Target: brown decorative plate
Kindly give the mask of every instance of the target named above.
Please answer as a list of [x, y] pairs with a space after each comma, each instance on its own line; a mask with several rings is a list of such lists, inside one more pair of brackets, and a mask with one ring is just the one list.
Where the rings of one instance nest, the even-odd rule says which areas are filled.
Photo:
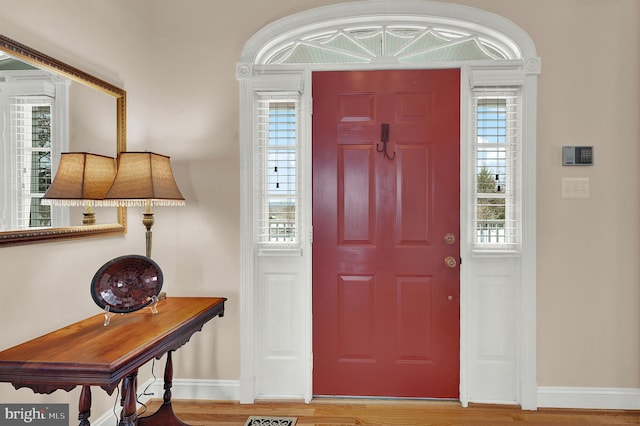
[[151, 259], [145, 256], [137, 255], [126, 255], [111, 260], [105, 264], [96, 272], [91, 283], [91, 295], [96, 304], [103, 309], [109, 308], [109, 312], [120, 313], [126, 313], [138, 310], [153, 302], [153, 296], [159, 295], [163, 282], [163, 275], [159, 266]]

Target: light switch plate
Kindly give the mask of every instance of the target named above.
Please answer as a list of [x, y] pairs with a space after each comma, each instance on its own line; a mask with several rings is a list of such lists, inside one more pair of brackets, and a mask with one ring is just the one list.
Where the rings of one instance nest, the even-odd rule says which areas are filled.
[[566, 178], [562, 178], [562, 198], [582, 198], [582, 199], [590, 197], [590, 183], [589, 178], [568, 178], [564, 177]]

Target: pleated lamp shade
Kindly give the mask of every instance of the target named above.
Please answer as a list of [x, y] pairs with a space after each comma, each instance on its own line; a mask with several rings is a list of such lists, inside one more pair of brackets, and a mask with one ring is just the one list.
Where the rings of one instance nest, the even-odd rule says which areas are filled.
[[113, 183], [116, 172], [116, 166], [114, 158], [85, 152], [72, 152], [70, 153], [62, 153], [58, 169], [52, 183], [42, 198], [42, 204], [49, 205], [76, 206], [88, 206], [104, 198]]
[[185, 201], [174, 179], [170, 163], [170, 157], [150, 152], [123, 152], [118, 155], [117, 162], [117, 173], [111, 187], [104, 197], [102, 205], [123, 206], [185, 206]]

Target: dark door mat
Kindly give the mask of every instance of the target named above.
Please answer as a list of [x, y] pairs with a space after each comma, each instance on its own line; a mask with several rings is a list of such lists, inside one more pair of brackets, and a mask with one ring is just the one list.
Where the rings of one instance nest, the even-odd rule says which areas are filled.
[[293, 417], [276, 417], [254, 416], [250, 416], [245, 423], [244, 426], [295, 426], [297, 418]]

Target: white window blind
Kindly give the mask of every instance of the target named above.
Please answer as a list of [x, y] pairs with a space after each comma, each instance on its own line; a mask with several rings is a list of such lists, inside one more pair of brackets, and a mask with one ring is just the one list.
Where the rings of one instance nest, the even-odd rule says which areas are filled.
[[29, 96], [15, 98], [11, 105], [12, 136], [15, 146], [17, 170], [15, 191], [17, 191], [15, 199], [17, 216], [16, 229], [22, 229], [48, 227], [52, 226], [51, 210], [50, 206], [41, 205], [40, 200], [50, 185], [52, 177], [52, 99], [47, 97]]
[[264, 246], [278, 247], [293, 246], [299, 244], [300, 222], [299, 166], [299, 93], [278, 93], [258, 94], [257, 107], [257, 180], [257, 200], [259, 200], [257, 230], [259, 243]]
[[500, 87], [502, 88], [481, 88], [473, 91], [474, 142], [474, 158], [475, 162], [474, 185], [474, 230], [474, 245], [476, 249], [486, 249], [517, 250], [520, 243], [521, 228], [520, 201], [520, 186], [521, 104], [521, 97], [519, 88]]

